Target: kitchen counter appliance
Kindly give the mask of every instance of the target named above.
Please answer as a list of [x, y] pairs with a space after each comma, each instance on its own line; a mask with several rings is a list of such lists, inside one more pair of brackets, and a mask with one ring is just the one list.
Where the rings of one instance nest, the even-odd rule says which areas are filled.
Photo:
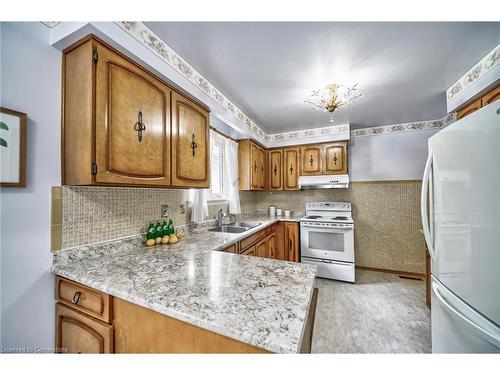
[[355, 282], [354, 253], [354, 226], [352, 216], [351, 204], [340, 202], [315, 202], [306, 204], [306, 215], [300, 219], [301, 247], [301, 262], [319, 266], [317, 276], [327, 278], [351, 282]]

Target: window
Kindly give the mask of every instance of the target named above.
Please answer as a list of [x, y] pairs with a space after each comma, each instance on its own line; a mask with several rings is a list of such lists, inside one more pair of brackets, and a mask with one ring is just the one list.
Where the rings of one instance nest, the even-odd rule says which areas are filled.
[[228, 199], [226, 186], [227, 180], [227, 174], [225, 162], [225, 142], [224, 138], [211, 131], [210, 137], [211, 153], [210, 151], [211, 159], [211, 186], [207, 198], [208, 201], [224, 200]]

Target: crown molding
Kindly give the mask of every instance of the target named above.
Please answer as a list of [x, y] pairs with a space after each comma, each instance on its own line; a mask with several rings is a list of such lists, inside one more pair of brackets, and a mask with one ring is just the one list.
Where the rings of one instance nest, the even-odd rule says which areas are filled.
[[361, 137], [381, 135], [391, 134], [414, 131], [437, 129], [441, 129], [456, 121], [456, 113], [450, 113], [440, 119], [416, 122], [371, 127], [353, 130], [351, 132], [351, 137]]

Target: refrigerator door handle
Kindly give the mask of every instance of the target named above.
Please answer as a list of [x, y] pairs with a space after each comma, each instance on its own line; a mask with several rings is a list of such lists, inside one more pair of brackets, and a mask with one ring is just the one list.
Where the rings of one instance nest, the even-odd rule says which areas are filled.
[[494, 345], [500, 348], [500, 336], [493, 334], [489, 332], [461, 313], [449, 303], [445, 299], [441, 294], [439, 290], [438, 284], [436, 282], [432, 282], [432, 288], [436, 296], [442, 305], [449, 311], [475, 329], [481, 336]]
[[[437, 255], [433, 246], [429, 225], [428, 213], [427, 209], [428, 201], [429, 178], [432, 165], [433, 155], [432, 150], [430, 150], [425, 166], [423, 177], [421, 195], [421, 214], [423, 230], [424, 237], [432, 260], [436, 262], [436, 255]], [[429, 219], [432, 220], [432, 217]]]

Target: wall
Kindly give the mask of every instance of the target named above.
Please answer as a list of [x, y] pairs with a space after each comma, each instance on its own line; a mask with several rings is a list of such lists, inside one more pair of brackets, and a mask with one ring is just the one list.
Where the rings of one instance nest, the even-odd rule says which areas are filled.
[[[52, 192], [52, 242], [51, 249], [55, 250], [100, 242], [144, 233], [149, 222], [160, 220], [160, 205], [169, 204], [169, 216], [173, 221], [176, 227], [190, 222], [191, 210], [188, 200], [189, 196], [189, 189], [122, 188], [118, 187], [64, 187], [53, 187]], [[241, 192], [240, 196], [242, 212], [250, 212], [255, 210], [254, 195], [249, 192]], [[209, 212], [209, 218], [213, 218], [219, 209], [223, 209], [227, 214], [228, 208], [228, 202], [213, 202], [208, 204]], [[181, 212], [180, 204], [185, 206], [185, 213]]]
[[52, 259], [49, 249], [50, 201], [50, 186], [60, 184], [60, 97], [61, 53], [48, 45], [48, 28], [39, 23], [1, 23], [1, 106], [23, 112], [28, 114], [27, 135], [27, 188], [3, 188], [0, 195], [1, 205], [1, 344], [7, 347], [29, 346], [36, 347], [54, 347], [54, 325], [53, 276], [49, 271]]
[[303, 211], [307, 202], [322, 201], [329, 201], [348, 202], [352, 203], [355, 228], [355, 249], [356, 265], [361, 266], [391, 270], [419, 273], [425, 273], [425, 246], [423, 237], [419, 231], [421, 227], [420, 214], [420, 195], [421, 181], [383, 181], [353, 182], [348, 189], [325, 189], [278, 192], [257, 192], [256, 205], [258, 209], [265, 209], [271, 205], [285, 209], [286, 208], [296, 211]]
[[349, 173], [351, 181], [396, 180], [417, 180], [422, 178], [424, 168], [427, 156], [427, 139], [438, 131], [431, 129], [400, 133], [351, 138], [349, 145]]

